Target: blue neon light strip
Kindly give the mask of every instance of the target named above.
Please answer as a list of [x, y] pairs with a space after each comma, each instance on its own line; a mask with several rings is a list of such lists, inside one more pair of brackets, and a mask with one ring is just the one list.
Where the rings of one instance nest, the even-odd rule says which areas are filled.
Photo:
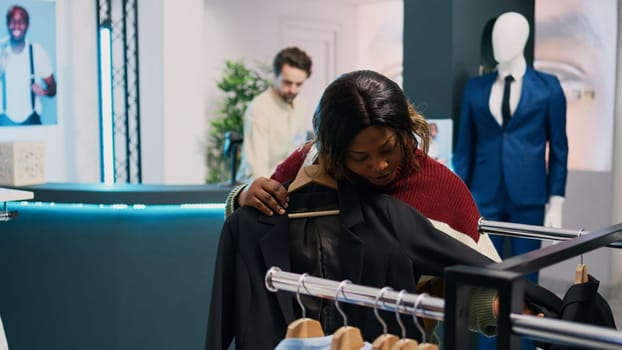
[[101, 142], [103, 183], [112, 185], [115, 181], [114, 162], [114, 132], [112, 83], [112, 63], [111, 40], [111, 29], [107, 27], [100, 27], [100, 74], [101, 114], [101, 127], [102, 137]]

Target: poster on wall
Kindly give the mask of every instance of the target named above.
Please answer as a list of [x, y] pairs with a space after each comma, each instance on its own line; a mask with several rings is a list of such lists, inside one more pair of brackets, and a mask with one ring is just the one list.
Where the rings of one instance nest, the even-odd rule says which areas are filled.
[[453, 121], [450, 117], [446, 119], [428, 119], [428, 123], [430, 131], [429, 147], [428, 154], [430, 157], [451, 168], [453, 131]]
[[39, 0], [20, 0], [8, 1], [0, 0], [0, 10], [5, 16], [4, 26], [0, 30], [0, 127], [5, 127], [47, 125], [57, 124], [57, 114], [56, 49], [56, 31], [55, 2]]
[[612, 159], [614, 119], [617, 24], [617, 0], [540, 0], [535, 2], [535, 43], [534, 68], [556, 75], [560, 80], [567, 102], [567, 132], [569, 147], [568, 168], [574, 170], [610, 172]]

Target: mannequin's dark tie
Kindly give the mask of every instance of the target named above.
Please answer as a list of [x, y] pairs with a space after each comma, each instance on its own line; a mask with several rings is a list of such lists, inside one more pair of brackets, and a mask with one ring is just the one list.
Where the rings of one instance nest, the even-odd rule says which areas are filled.
[[509, 102], [510, 96], [510, 90], [511, 84], [515, 79], [510, 75], [505, 77], [504, 89], [503, 92], [501, 109], [502, 115], [502, 125], [505, 129], [510, 120], [511, 116], [510, 106]]

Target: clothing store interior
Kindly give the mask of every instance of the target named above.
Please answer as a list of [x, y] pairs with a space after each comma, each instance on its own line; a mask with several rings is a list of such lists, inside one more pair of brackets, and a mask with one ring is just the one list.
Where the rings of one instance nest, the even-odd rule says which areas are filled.
[[281, 349], [433, 349], [462, 350], [507, 349], [622, 349], [622, 262], [622, 136], [617, 64], [622, 56], [622, 0], [138, 0], [15, 0], [3, 3], [7, 23], [0, 36], [0, 350], [111, 349]]

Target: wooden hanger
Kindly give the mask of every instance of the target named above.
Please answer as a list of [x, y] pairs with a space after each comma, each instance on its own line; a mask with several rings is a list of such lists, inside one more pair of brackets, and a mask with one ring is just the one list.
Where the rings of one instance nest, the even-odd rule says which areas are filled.
[[344, 325], [337, 330], [333, 335], [330, 350], [359, 350], [365, 345], [359, 328], [351, 326]]
[[314, 319], [308, 318], [305, 316], [306, 310], [300, 298], [300, 288], [304, 283], [304, 279], [308, 277], [308, 273], [305, 273], [300, 276], [297, 287], [296, 296], [297, 300], [302, 311], [302, 317], [289, 324], [287, 328], [286, 338], [305, 338], [322, 337], [325, 335], [320, 322]]
[[429, 295], [426, 293], [420, 293], [415, 301], [413, 319], [415, 324], [417, 328], [420, 332], [422, 336], [422, 342], [417, 346], [416, 350], [439, 350], [438, 345], [426, 342], [426, 336], [425, 329], [420, 325], [416, 315], [416, 311], [425, 297]]
[[390, 350], [416, 350], [418, 345], [418, 343], [416, 340], [407, 338], [401, 338], [392, 346]]
[[352, 282], [348, 280], [342, 281], [337, 289], [337, 293], [335, 296], [335, 306], [340, 314], [342, 315], [344, 322], [344, 326], [340, 327], [333, 335], [333, 338], [331, 342], [330, 350], [360, 350], [365, 345], [360, 331], [357, 327], [349, 326], [347, 324], [347, 317], [339, 305], [338, 298], [340, 291], [344, 296], [343, 287], [347, 284]]
[[416, 350], [418, 344], [417, 340], [406, 338], [406, 330], [399, 313], [399, 309], [403, 296], [406, 292], [406, 290], [401, 290], [398, 295], [396, 302], [395, 311], [396, 319], [401, 329], [402, 337], [396, 342], [392, 346], [389, 350]]
[[287, 329], [286, 338], [306, 338], [321, 337], [325, 336], [324, 332], [319, 321], [309, 318], [304, 317], [294, 321], [288, 325]]
[[333, 189], [337, 189], [337, 184], [335, 180], [327, 174], [319, 164], [314, 164], [302, 167], [301, 167], [297, 174], [295, 178], [290, 184], [288, 188], [288, 192], [294, 192], [304, 187], [305, 186], [313, 183], [322, 185]]
[[[317, 164], [313, 164], [301, 168], [297, 174], [296, 178], [290, 184], [288, 188], [288, 192], [291, 193], [296, 191], [310, 184], [318, 184], [333, 189], [337, 189], [337, 184], [334, 179], [324, 172], [323, 168]], [[313, 211], [297, 213], [289, 213], [288, 218], [292, 219], [301, 218], [334, 215], [339, 214], [339, 210], [323, 210], [319, 211]]]
[[372, 350], [391, 350], [392, 346], [399, 341], [399, 337], [396, 337], [398, 336], [391, 334], [387, 333], [381, 335], [376, 338], [372, 344]]
[[578, 284], [587, 283], [589, 279], [587, 265], [580, 263], [577, 267], [575, 273], [575, 284]]
[[373, 341], [372, 346], [372, 350], [390, 350], [391, 348], [400, 338], [395, 335], [388, 333], [387, 325], [385, 321], [380, 317], [378, 310], [378, 304], [379, 300], [384, 293], [388, 290], [393, 290], [389, 287], [385, 287], [381, 289], [376, 297], [374, 305], [374, 313], [376, 317], [381, 324], [383, 329], [383, 334], [379, 336]]

